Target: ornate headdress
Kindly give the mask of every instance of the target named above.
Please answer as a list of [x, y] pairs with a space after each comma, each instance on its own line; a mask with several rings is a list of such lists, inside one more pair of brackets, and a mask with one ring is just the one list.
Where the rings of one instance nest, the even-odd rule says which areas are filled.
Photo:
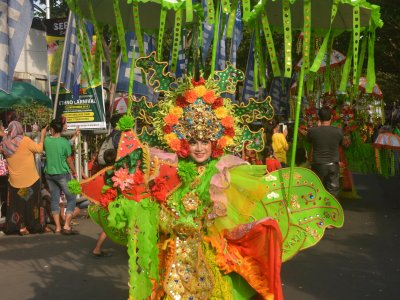
[[229, 99], [225, 99], [221, 97], [216, 81], [211, 79], [207, 80], [201, 78], [196, 82], [191, 76], [179, 81], [176, 90], [165, 92], [165, 99], [159, 104], [160, 110], [154, 124], [157, 134], [162, 141], [181, 157], [186, 157], [188, 153], [189, 140], [210, 140], [213, 145], [213, 156], [216, 157], [222, 154], [224, 149], [232, 148], [237, 144], [240, 131], [239, 126], [239, 122], [234, 116], [233, 109]]
[[240, 151], [247, 140], [247, 149], [262, 151], [264, 145], [262, 128], [254, 133], [246, 124], [263, 119], [271, 120], [274, 114], [270, 96], [261, 101], [251, 98], [246, 103], [232, 104], [230, 99], [222, 97], [227, 93], [234, 95], [238, 82], [243, 81], [245, 75], [228, 62], [225, 70], [215, 72], [206, 80], [201, 77], [197, 80], [189, 76], [184, 78], [177, 78], [167, 70], [169, 63], [157, 61], [154, 51], [149, 56], [136, 59], [136, 66], [148, 75], [148, 84], [153, 87], [155, 92], [163, 92], [164, 99], [156, 104], [148, 103], [144, 96], [139, 100], [132, 101], [132, 112], [135, 118], [142, 120], [145, 125], [138, 134], [141, 139], [154, 146], [167, 146], [181, 157], [186, 157], [189, 153], [189, 141], [193, 139], [198, 140], [209, 140], [212, 144], [212, 157], [215, 158], [223, 154], [225, 150]]

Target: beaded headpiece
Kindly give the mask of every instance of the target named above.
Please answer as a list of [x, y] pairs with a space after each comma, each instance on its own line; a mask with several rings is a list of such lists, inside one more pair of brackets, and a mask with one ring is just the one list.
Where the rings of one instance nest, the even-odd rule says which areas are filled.
[[154, 125], [160, 140], [164, 141], [174, 152], [183, 157], [187, 155], [187, 148], [189, 140], [207, 140], [212, 141], [217, 151], [222, 153], [224, 149], [232, 147], [237, 143], [240, 131], [239, 127], [239, 123], [234, 116], [233, 109], [229, 99], [222, 98], [219, 92], [219, 87], [214, 80], [205, 80], [201, 78], [197, 81], [190, 77], [188, 77], [178, 82], [178, 86], [175, 90], [166, 92], [164, 101], [159, 104], [160, 110]]

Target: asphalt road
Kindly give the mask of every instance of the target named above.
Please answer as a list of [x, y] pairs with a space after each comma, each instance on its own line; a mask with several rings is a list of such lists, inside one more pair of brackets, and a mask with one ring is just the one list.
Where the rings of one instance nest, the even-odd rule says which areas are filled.
[[[305, 300], [380, 299], [390, 300], [399, 299], [400, 269], [400, 197], [398, 192], [400, 184], [400, 176], [387, 180], [377, 176], [354, 175], [358, 194], [363, 198], [358, 200], [341, 200], [345, 213], [345, 224], [343, 228], [328, 230], [324, 238], [318, 245], [299, 254], [293, 259], [283, 264], [282, 271], [282, 280], [285, 300]], [[76, 221], [80, 224], [75, 228], [80, 231], [80, 235], [68, 236], [49, 234], [22, 236], [0, 236], [0, 300], [90, 300], [127, 299], [128, 291], [127, 284], [128, 280], [127, 255], [124, 247], [106, 241], [104, 249], [113, 253], [111, 258], [95, 258], [90, 254], [101, 229], [90, 220], [81, 218]]]

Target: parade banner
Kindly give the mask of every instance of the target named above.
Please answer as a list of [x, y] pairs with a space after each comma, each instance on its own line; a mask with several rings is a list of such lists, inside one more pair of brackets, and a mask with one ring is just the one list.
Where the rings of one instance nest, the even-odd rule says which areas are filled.
[[103, 96], [103, 91], [102, 84], [93, 88], [81, 88], [79, 92], [79, 98], [74, 99], [73, 94], [68, 92], [64, 89], [60, 89], [58, 101], [56, 109], [56, 118], [63, 116], [67, 119], [68, 130], [74, 129], [78, 127], [83, 130], [96, 129], [102, 129], [106, 128], [105, 112]]
[[67, 30], [68, 18], [60, 18], [48, 19], [44, 21], [46, 26], [46, 36], [48, 57], [48, 61], [50, 81], [52, 88], [52, 94], [55, 94], [55, 90], [57, 82], [57, 79], [59, 75], [62, 58], [63, 49], [66, 30]]

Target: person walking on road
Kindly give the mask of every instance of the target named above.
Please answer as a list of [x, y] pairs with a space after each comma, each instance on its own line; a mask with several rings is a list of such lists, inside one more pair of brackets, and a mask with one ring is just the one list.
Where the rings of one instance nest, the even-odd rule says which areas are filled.
[[[54, 221], [56, 226], [55, 233], [62, 233], [68, 235], [78, 233], [72, 230], [71, 226], [71, 222], [76, 204], [76, 197], [68, 190], [68, 182], [71, 178], [71, 172], [73, 176], [76, 172], [71, 155], [72, 150], [69, 141], [60, 135], [63, 129], [63, 124], [61, 120], [53, 119], [50, 125], [51, 129], [51, 136], [46, 138], [44, 144], [46, 155], [46, 164], [45, 168], [46, 178], [49, 188], [51, 196], [51, 209]], [[64, 227], [61, 229], [59, 200], [61, 190], [65, 194], [67, 201], [67, 207], [65, 215], [65, 220]]]
[[311, 168], [318, 176], [321, 180], [324, 186], [330, 193], [336, 197], [338, 196], [340, 190], [340, 186], [339, 147], [341, 145], [343, 138], [343, 133], [341, 128], [331, 126], [332, 113], [330, 107], [322, 107], [318, 112], [320, 123], [318, 127], [311, 128], [308, 130], [307, 137], [312, 145], [312, 159]]

